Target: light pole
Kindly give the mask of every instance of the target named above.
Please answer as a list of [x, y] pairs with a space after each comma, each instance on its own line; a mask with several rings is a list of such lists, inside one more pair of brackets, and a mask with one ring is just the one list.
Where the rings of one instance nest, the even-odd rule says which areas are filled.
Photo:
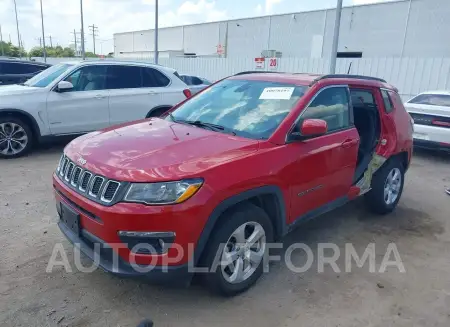
[[343, 0], [338, 0], [337, 3], [336, 13], [336, 17], [334, 29], [334, 36], [333, 40], [331, 57], [330, 64], [330, 74], [335, 74], [336, 70], [336, 65], [338, 48], [339, 40], [340, 24], [341, 20], [342, 8]]
[[46, 54], [45, 37], [44, 24], [43, 11], [42, 0], [40, 0], [41, 18], [42, 32], [43, 50], [44, 62], [46, 62], [46, 58], [47, 58]]
[[155, 47], [155, 55], [154, 53], [155, 60], [155, 64], [158, 64], [159, 55], [158, 48], [158, 0], [155, 0]]
[[83, 13], [83, 0], [80, 0], [81, 19], [81, 44], [82, 58], [84, 61], [86, 57], [85, 55], [84, 30]]
[[15, 13], [16, 22], [17, 34], [18, 41], [19, 53], [20, 59], [21, 57], [21, 45], [20, 36], [19, 27], [18, 18], [17, 9], [16, 0], [12, 0], [14, 1]]
[[2, 34], [1, 25], [0, 26], [0, 43], [2, 56], [4, 56], [5, 55], [3, 43], [3, 38]]

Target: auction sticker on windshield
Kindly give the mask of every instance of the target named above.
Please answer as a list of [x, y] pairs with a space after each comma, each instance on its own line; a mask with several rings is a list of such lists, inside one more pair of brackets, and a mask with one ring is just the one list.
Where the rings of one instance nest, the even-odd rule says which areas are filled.
[[295, 88], [293, 87], [267, 87], [269, 88], [265, 88], [261, 94], [259, 99], [264, 100], [289, 100], [291, 97], [293, 93]]

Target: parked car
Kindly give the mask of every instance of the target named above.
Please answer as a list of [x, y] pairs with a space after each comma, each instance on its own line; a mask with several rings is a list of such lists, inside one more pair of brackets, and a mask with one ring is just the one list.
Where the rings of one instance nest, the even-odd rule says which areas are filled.
[[[227, 78], [211, 86], [208, 92], [201, 93], [173, 108], [165, 118], [128, 124], [88, 134], [73, 141], [66, 147], [53, 177], [54, 191], [60, 220], [58, 225], [67, 238], [80, 246], [82, 252], [94, 260], [94, 243], [108, 250], [99, 254], [99, 264], [104, 270], [123, 276], [145, 276], [156, 281], [189, 282], [193, 274], [189, 267], [208, 267], [213, 272], [204, 274], [204, 279], [211, 289], [225, 295], [234, 295], [247, 289], [256, 282], [263, 272], [263, 258], [267, 252], [268, 243], [278, 240], [301, 223], [343, 205], [363, 194], [369, 209], [380, 214], [387, 214], [394, 210], [400, 199], [412, 152], [412, 122], [395, 88], [380, 79], [348, 75], [330, 75], [326, 76], [272, 73], [246, 73]], [[112, 255], [119, 255], [117, 265], [113, 266]], [[150, 270], [139, 270], [149, 264]]]
[[51, 65], [45, 63], [33, 62], [22, 60], [9, 59], [5, 58], [0, 58], [0, 86], [6, 85], [23, 83], [24, 82], [51, 66]]
[[135, 120], [161, 115], [173, 106], [191, 96], [191, 92], [177, 76], [174, 69], [151, 64], [107, 60], [109, 61], [91, 61], [64, 63], [53, 66], [20, 85], [5, 86], [0, 88], [0, 157], [7, 158], [22, 156], [30, 150], [33, 144], [64, 135], [76, 135]]
[[414, 121], [414, 144], [419, 147], [445, 151], [450, 152], [450, 91], [431, 91], [422, 93], [406, 102], [405, 106]]
[[190, 89], [194, 95], [195, 94], [212, 84], [211, 82], [203, 78], [191, 75], [181, 74], [180, 77], [190, 88]]

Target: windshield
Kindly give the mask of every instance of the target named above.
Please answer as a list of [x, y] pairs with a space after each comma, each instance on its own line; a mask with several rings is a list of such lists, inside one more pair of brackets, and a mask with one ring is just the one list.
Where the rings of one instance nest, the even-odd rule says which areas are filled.
[[307, 86], [299, 86], [290, 84], [264, 81], [236, 80], [225, 80], [214, 85], [188, 101], [175, 110], [167, 119], [172, 119], [182, 122], [199, 122], [223, 126], [224, 132], [231, 132], [241, 136], [256, 139], [268, 139], [307, 90]]
[[25, 85], [33, 87], [46, 87], [62, 74], [67, 71], [67, 70], [73, 66], [72, 64], [59, 64], [54, 66], [53, 66], [43, 71], [27, 81], [23, 84]]

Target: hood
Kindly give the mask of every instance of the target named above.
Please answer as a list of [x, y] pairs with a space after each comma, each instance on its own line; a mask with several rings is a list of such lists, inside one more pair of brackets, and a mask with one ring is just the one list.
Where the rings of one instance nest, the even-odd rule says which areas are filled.
[[25, 94], [38, 92], [43, 90], [43, 88], [26, 86], [22, 85], [14, 84], [16, 85], [10, 85], [0, 86], [0, 96], [17, 95], [21, 95]]
[[234, 136], [187, 125], [175, 123], [155, 118], [100, 131], [88, 134], [72, 141], [67, 147], [65, 152], [75, 163], [82, 157], [86, 162], [84, 167], [94, 172], [115, 180], [143, 182], [176, 180], [192, 177], [202, 177], [202, 172], [215, 166], [237, 158], [257, 151], [259, 147], [259, 141]]

